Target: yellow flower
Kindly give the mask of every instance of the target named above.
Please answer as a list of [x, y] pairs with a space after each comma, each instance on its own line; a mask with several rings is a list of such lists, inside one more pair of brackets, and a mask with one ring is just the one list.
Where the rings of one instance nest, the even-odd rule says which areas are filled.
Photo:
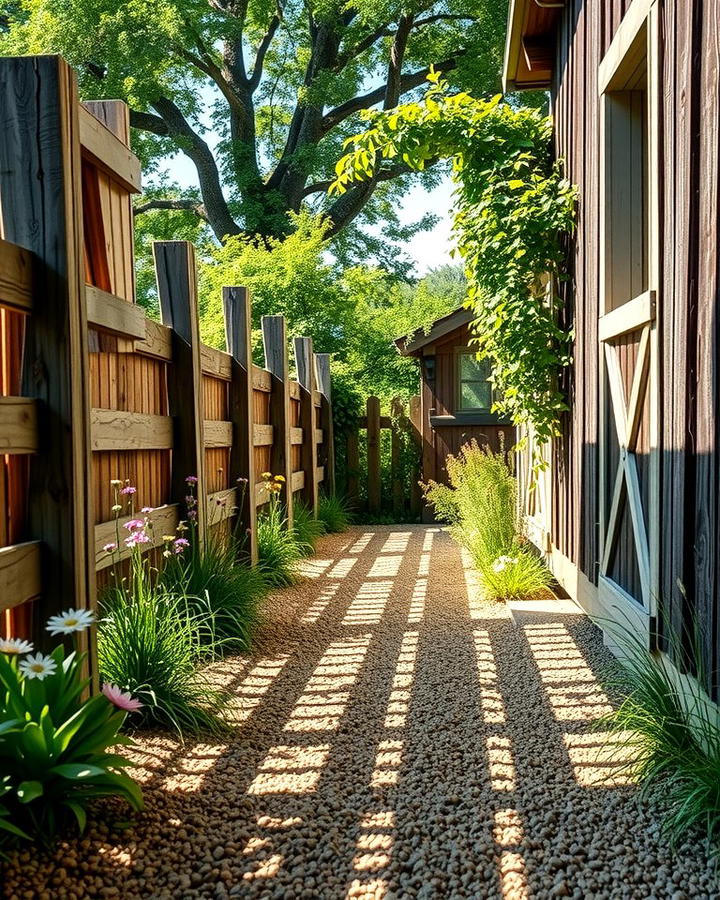
[[285, 482], [286, 479], [281, 475], [276, 475], [274, 480], [277, 482]]
[[261, 476], [262, 478], [267, 480], [272, 478], [272, 474], [269, 472], [263, 472]]
[[173, 541], [175, 539], [175, 535], [163, 535], [161, 539], [165, 542]]

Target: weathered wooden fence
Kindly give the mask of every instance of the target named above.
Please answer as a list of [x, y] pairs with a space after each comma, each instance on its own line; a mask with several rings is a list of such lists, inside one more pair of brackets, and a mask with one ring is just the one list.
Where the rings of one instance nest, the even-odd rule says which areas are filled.
[[[381, 403], [378, 397], [368, 397], [366, 403], [366, 414], [359, 419], [356, 429], [346, 435], [346, 479], [345, 492], [350, 503], [374, 515], [384, 510], [400, 518], [419, 515], [422, 507], [422, 494], [419, 484], [421, 473], [420, 396], [411, 398], [408, 410], [399, 398], [391, 402], [391, 415], [381, 415]], [[390, 495], [383, 498], [383, 470], [382, 431], [388, 431], [390, 435], [389, 457], [385, 461], [389, 469]], [[412, 448], [410, 462], [401, 459], [401, 449], [404, 443]], [[366, 432], [364, 447], [362, 449], [362, 431]], [[366, 479], [366, 483], [361, 491], [361, 482]]]
[[[148, 319], [135, 300], [131, 195], [140, 188], [140, 165], [129, 149], [128, 109], [121, 102], [78, 103], [74, 72], [58, 57], [0, 59], [0, 201], [2, 232], [0, 255], [0, 631], [40, 638], [44, 618], [70, 605], [91, 608], [111, 560], [103, 545], [116, 539], [110, 479], [128, 479], [136, 488], [139, 505], [152, 507], [153, 532], [159, 544], [185, 514], [186, 476], [197, 476], [199, 532], [239, 513], [253, 559], [256, 555], [256, 509], [269, 499], [260, 475], [266, 470], [285, 477], [284, 499], [290, 521], [295, 497], [316, 509], [319, 483], [333, 489], [334, 471], [329, 358], [313, 352], [311, 338], [293, 339], [298, 380], [290, 379], [285, 319], [273, 315], [262, 319], [265, 369], [251, 363], [251, 301], [245, 288], [229, 286], [222, 291], [228, 353], [201, 344], [199, 337], [194, 249], [188, 242], [159, 242], [154, 248], [162, 324]], [[249, 479], [248, 499], [236, 513], [239, 479]]]

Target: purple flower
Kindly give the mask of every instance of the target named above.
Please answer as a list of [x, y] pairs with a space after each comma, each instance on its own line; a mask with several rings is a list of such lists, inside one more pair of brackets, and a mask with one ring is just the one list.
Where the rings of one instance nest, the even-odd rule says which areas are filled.
[[147, 506], [146, 506], [141, 509], [141, 513], [145, 514], [149, 514], [153, 512], [155, 508]]
[[197, 520], [197, 511], [195, 510], [190, 510], [188, 513], [188, 520], [193, 521]]
[[173, 547], [175, 554], [181, 554], [186, 548], [190, 546], [189, 541], [184, 538], [177, 538], [173, 543]]
[[185, 478], [185, 482], [189, 485], [194, 485], [198, 483], [198, 480], [197, 476], [190, 475]]
[[109, 542], [104, 545], [103, 550], [107, 552], [112, 552], [117, 549], [117, 544], [113, 542]]
[[150, 543], [150, 538], [144, 530], [137, 530], [125, 539], [124, 543], [129, 548], [133, 548], [141, 544]]
[[197, 499], [192, 495], [186, 495], [184, 499], [187, 507], [192, 508], [197, 505]]
[[122, 495], [134, 495], [137, 489], [133, 486], [127, 485], [121, 489], [119, 493]]
[[131, 519], [124, 523], [123, 526], [125, 528], [129, 531], [133, 531], [137, 529], [142, 529], [145, 524], [144, 520], [135, 518], [137, 519]]

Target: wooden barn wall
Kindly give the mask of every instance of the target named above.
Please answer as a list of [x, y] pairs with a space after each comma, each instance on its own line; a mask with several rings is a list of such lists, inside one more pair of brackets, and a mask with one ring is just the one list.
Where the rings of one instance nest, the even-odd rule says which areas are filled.
[[[720, 43], [718, 37], [720, 1], [657, 0], [660, 17], [659, 75], [661, 88], [660, 129], [660, 233], [661, 287], [658, 299], [660, 380], [660, 605], [663, 617], [672, 621], [677, 632], [696, 620], [704, 637], [716, 685], [720, 639], [717, 592], [720, 563], [718, 440], [716, 401], [718, 386], [717, 350], [719, 169], [720, 153]], [[599, 103], [597, 95], [597, 70], [631, 0], [571, 1], [563, 14], [558, 38], [556, 79], [553, 94], [557, 154], [566, 160], [568, 176], [580, 187], [578, 228], [568, 250], [571, 279], [563, 288], [567, 320], [575, 326], [574, 367], [567, 380], [572, 409], [565, 424], [565, 435], [554, 450], [552, 531], [554, 544], [596, 582], [598, 551], [598, 408], [599, 404], [597, 319], [599, 290]]]

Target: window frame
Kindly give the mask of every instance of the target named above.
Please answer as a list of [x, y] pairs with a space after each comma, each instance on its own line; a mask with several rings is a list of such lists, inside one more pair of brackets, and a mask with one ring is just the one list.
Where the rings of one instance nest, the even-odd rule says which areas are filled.
[[456, 414], [463, 415], [486, 415], [490, 414], [495, 401], [495, 392], [488, 375], [484, 382], [490, 384], [490, 406], [462, 407], [462, 383], [479, 384], [484, 383], [479, 379], [462, 379], [462, 356], [472, 356], [476, 361], [476, 353], [471, 349], [466, 346], [456, 348], [454, 360], [455, 366], [455, 401], [454, 405]]

